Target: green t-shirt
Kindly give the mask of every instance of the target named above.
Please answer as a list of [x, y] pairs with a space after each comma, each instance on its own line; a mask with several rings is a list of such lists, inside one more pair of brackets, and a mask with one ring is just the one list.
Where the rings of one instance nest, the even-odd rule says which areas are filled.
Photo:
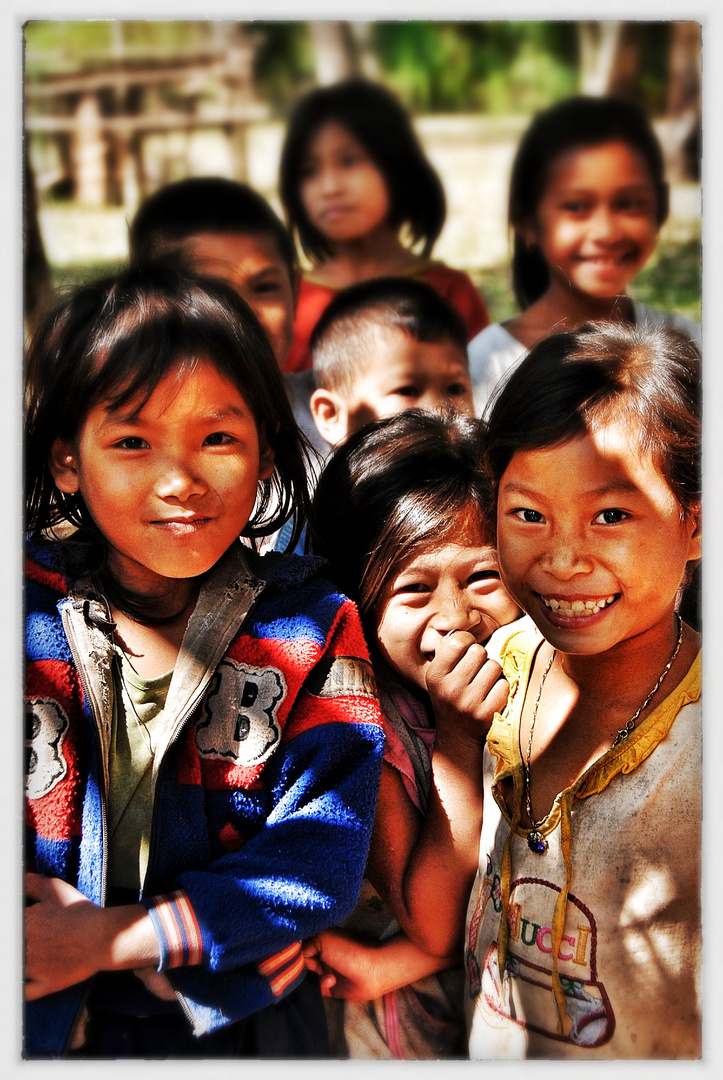
[[152, 815], [151, 780], [155, 754], [163, 736], [165, 703], [173, 671], [153, 679], [143, 679], [135, 672], [122, 652], [118, 650], [114, 666], [114, 702], [109, 764], [108, 821], [108, 883], [112, 886], [140, 889], [147, 871]]

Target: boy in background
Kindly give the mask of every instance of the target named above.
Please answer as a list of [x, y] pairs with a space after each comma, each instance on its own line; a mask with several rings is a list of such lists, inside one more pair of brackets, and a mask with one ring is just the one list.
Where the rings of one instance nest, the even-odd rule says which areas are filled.
[[310, 395], [310, 409], [316, 428], [328, 446], [337, 446], [367, 423], [414, 408], [430, 412], [448, 408], [473, 416], [473, 402], [466, 347], [466, 331], [461, 317], [430, 285], [417, 279], [398, 277], [372, 279], [347, 288], [337, 294], [322, 315], [311, 337], [314, 388]]
[[[280, 367], [284, 364], [292, 342], [294, 317], [300, 277], [294, 246], [287, 230], [266, 200], [249, 186], [222, 177], [193, 177], [166, 185], [143, 202], [130, 226], [130, 256], [132, 264], [138, 265], [157, 256], [178, 254], [192, 271], [225, 279], [252, 308], [266, 332]], [[297, 422], [317, 452], [326, 453], [327, 446], [316, 430], [309, 411], [309, 397], [314, 385], [309, 371], [303, 377], [285, 374], [284, 379]]]
[[266, 332], [280, 367], [284, 361], [291, 344], [298, 275], [295, 251], [287, 230], [264, 198], [246, 185], [220, 177], [193, 177], [164, 186], [143, 202], [130, 226], [130, 262], [136, 265], [158, 256], [177, 253], [195, 272], [225, 279], [252, 308]]

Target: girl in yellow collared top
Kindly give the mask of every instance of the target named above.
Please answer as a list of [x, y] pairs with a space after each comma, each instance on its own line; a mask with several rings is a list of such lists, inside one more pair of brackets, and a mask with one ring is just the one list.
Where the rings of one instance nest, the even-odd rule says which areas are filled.
[[674, 331], [606, 323], [547, 338], [535, 347], [501, 392], [490, 416], [485, 462], [496, 494], [499, 565], [504, 585], [530, 617], [498, 632], [487, 647], [497, 648], [510, 688], [509, 704], [489, 730], [484, 765], [484, 811], [479, 866], [467, 915], [465, 959], [470, 1056], [474, 1058], [694, 1058], [700, 1056], [700, 875], [701, 757], [699, 636], [676, 613], [682, 583], [700, 554], [700, 362], [697, 347]]

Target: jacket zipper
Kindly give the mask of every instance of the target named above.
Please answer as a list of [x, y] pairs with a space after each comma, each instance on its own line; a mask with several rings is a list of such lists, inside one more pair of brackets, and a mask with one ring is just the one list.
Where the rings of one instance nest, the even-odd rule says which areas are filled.
[[101, 889], [100, 906], [105, 906], [106, 894], [107, 859], [108, 846], [107, 831], [107, 796], [105, 778], [105, 764], [103, 752], [104, 741], [102, 727], [97, 712], [95, 696], [90, 692], [90, 685], [87, 679], [74, 628], [66, 608], [63, 608], [61, 614], [62, 621], [81, 684], [95, 727], [99, 742], [97, 754], [99, 768], [98, 773], [101, 807], [102, 842]]
[[[107, 802], [105, 778], [105, 765], [103, 759], [103, 741], [102, 730], [95, 704], [95, 697], [91, 694], [72, 622], [66, 605], [61, 610], [61, 619], [88, 707], [96, 729], [99, 744], [97, 749], [98, 777], [101, 807], [102, 849], [100, 906], [105, 907], [106, 896], [107, 856], [108, 847], [107, 834]], [[91, 977], [80, 1002], [63, 1047], [63, 1055], [67, 1051], [72, 1042], [83, 1015], [93, 981]]]

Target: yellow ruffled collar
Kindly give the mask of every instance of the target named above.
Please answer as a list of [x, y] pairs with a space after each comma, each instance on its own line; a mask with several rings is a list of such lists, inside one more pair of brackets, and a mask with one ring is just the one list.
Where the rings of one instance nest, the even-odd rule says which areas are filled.
[[[699, 652], [681, 683], [633, 730], [627, 739], [601, 756], [568, 788], [558, 794], [548, 815], [538, 827], [543, 836], [550, 833], [558, 826], [564, 796], [582, 799], [601, 792], [616, 775], [633, 771], [649, 756], [668, 733], [676, 716], [684, 706], [698, 700], [701, 694], [702, 676], [701, 653]], [[520, 684], [526, 687], [536, 654], [544, 639], [536, 629], [524, 635], [528, 647], [522, 651], [512, 642], [512, 648], [503, 658], [503, 670], [510, 684], [510, 697], [513, 703], [508, 714], [496, 714], [487, 737], [487, 745], [497, 760], [493, 789], [495, 799], [506, 819], [512, 821], [502, 794], [501, 781], [512, 776], [517, 803], [522, 791], [523, 766], [519, 745], [519, 725], [524, 695], [517, 693]], [[517, 827], [517, 834], [527, 836], [527, 830]]]

